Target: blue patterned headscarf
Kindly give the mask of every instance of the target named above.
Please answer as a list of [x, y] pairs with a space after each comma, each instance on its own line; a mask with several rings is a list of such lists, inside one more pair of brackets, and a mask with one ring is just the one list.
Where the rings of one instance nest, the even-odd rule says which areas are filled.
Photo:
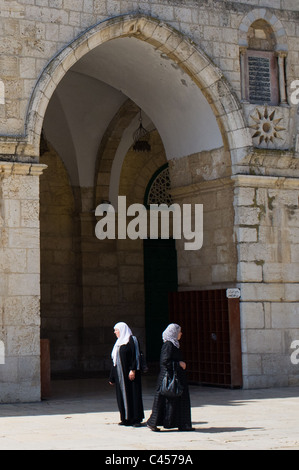
[[181, 327], [177, 324], [171, 323], [173, 324], [168, 325], [168, 326], [165, 330], [162, 335], [163, 342], [170, 341], [175, 347], [179, 348], [180, 346], [178, 339], [178, 335], [181, 330]]

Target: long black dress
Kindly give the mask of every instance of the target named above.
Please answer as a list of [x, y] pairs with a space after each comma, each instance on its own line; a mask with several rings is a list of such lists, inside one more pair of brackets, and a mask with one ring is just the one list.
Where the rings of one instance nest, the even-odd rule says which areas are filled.
[[[129, 342], [119, 347], [119, 356], [117, 365], [112, 367], [109, 381], [116, 384], [116, 394], [119, 411], [120, 411], [121, 423], [128, 425], [140, 424], [144, 417], [144, 413], [142, 397], [141, 372], [137, 368], [137, 361], [135, 344], [132, 336], [131, 335]], [[131, 370], [135, 370], [135, 378], [132, 382], [129, 378], [129, 373]]]
[[[176, 347], [170, 341], [166, 341], [162, 347], [160, 359], [160, 372], [157, 384], [157, 388], [153, 405], [152, 413], [147, 423], [151, 427], [155, 428], [158, 426], [162, 426], [165, 428], [178, 428], [181, 430], [189, 430], [192, 428], [191, 417], [191, 408], [188, 384], [185, 371], [179, 366], [179, 362], [182, 361], [181, 350]], [[161, 395], [159, 391], [160, 386], [167, 369], [171, 373], [173, 370], [173, 362], [177, 370], [180, 381], [184, 386], [184, 391], [182, 397], [169, 399]]]

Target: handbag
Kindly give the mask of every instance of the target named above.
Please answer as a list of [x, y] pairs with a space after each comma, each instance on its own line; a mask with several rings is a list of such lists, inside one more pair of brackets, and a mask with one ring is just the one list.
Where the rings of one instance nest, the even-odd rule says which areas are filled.
[[136, 352], [136, 358], [137, 370], [141, 370], [141, 372], [146, 373], [147, 373], [149, 369], [147, 365], [146, 360], [144, 353], [140, 350], [138, 341], [136, 337], [134, 336], [133, 336]]
[[184, 388], [182, 384], [180, 382], [178, 376], [177, 371], [173, 363], [173, 375], [171, 376], [168, 370], [166, 372], [161, 383], [159, 391], [162, 396], [164, 396], [168, 398], [179, 398], [183, 393]]
[[144, 353], [141, 350], [140, 355], [140, 368], [143, 373], [147, 373], [149, 371], [149, 367], [148, 367]]

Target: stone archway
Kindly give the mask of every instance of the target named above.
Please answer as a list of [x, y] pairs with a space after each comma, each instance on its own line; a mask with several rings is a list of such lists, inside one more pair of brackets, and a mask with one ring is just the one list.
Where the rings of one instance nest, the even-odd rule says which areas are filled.
[[61, 80], [72, 66], [87, 54], [100, 45], [117, 38], [133, 37], [152, 45], [186, 72], [198, 86], [208, 101], [217, 120], [222, 136], [225, 147], [230, 150], [233, 166], [242, 163], [242, 159], [246, 156], [252, 144], [251, 137], [246, 125], [239, 102], [220, 70], [211, 61], [196, 45], [169, 26], [156, 19], [137, 15], [128, 15], [120, 17], [113, 18], [98, 24], [83, 34], [52, 59], [45, 69], [36, 85], [29, 104], [26, 122], [26, 133], [28, 137], [28, 143], [34, 153], [38, 155], [41, 130], [46, 110], [52, 95]]
[[[64, 82], [65, 90], [74, 83], [68, 77], [75, 73], [82, 78], [87, 57], [95, 60], [109, 58], [108, 53], [114, 52], [116, 65], [120, 60], [121, 44], [129, 44], [140, 55], [140, 48], [136, 44], [141, 44], [148, 57], [153, 58], [149, 51], [158, 51], [160, 61], [168, 62], [174, 70], [182, 70], [181, 82], [186, 86], [186, 75], [198, 94], [204, 97], [206, 105], [215, 121], [219, 136], [216, 147], [221, 139], [221, 148], [215, 149], [213, 140], [207, 151], [181, 149], [181, 153], [174, 159], [171, 151], [176, 145], [164, 145], [169, 136], [162, 136], [158, 125], [157, 127], [165, 149], [164, 161], [171, 160], [170, 171], [173, 176], [174, 186], [190, 184], [189, 175], [193, 178], [197, 171], [211, 173], [207, 176], [197, 173], [199, 180], [231, 175], [233, 163], [240, 163], [246, 154], [250, 143], [239, 103], [221, 72], [195, 45], [171, 28], [152, 18], [124, 16], [98, 24], [85, 33], [50, 62], [37, 84], [30, 103], [27, 124], [29, 140], [34, 146], [48, 107], [53, 110], [53, 100], [60, 96], [56, 91]], [[124, 101], [110, 122], [101, 138], [96, 165], [96, 172], [93, 176], [94, 188], [81, 186], [85, 198], [80, 215], [82, 275], [80, 288], [82, 292], [82, 305], [81, 364], [85, 370], [108, 368], [111, 322], [117, 321], [116, 312], [123, 317], [134, 318], [135, 327], [140, 334], [144, 336], [143, 311], [138, 304], [143, 297], [143, 283], [142, 246], [132, 246], [129, 240], [110, 240], [100, 247], [94, 237], [93, 229], [95, 224], [92, 209], [103, 200], [110, 199], [112, 180], [118, 189], [121, 177], [114, 168], [118, 150], [123, 143], [123, 153], [118, 157], [121, 169], [132, 140], [132, 133], [124, 134], [138, 114], [138, 105], [131, 100]], [[180, 272], [180, 281], [183, 286], [192, 282], [200, 285], [203, 281], [195, 271], [195, 264], [190, 261], [190, 257], [180, 255], [180, 262], [183, 267]], [[227, 211], [230, 227], [226, 234], [228, 242], [220, 242], [231, 247], [231, 241], [233, 204], [230, 192], [222, 201]], [[217, 230], [212, 221], [214, 208], [208, 199], [211, 233]], [[156, 167], [144, 167], [149, 177], [143, 181], [144, 190]], [[210, 273], [220, 283], [227, 274], [224, 267], [223, 274], [219, 266], [219, 275]], [[184, 142], [189, 137], [172, 132], [170, 137]], [[190, 200], [190, 195], [176, 195], [176, 201]], [[228, 272], [231, 279], [236, 268], [233, 260]], [[80, 178], [73, 177], [72, 185], [80, 184]], [[208, 252], [198, 261], [204, 265]], [[190, 121], [182, 124], [180, 132], [184, 132], [183, 126], [188, 127]], [[192, 200], [196, 201], [198, 196], [195, 190]], [[226, 194], [227, 187], [217, 189]], [[184, 164], [190, 165], [189, 171], [185, 171]], [[184, 175], [183, 181], [178, 178], [180, 174]], [[139, 203], [144, 198], [139, 193]], [[187, 105], [191, 106], [190, 95]], [[195, 129], [197, 123], [191, 122]], [[188, 110], [184, 113], [188, 118]]]

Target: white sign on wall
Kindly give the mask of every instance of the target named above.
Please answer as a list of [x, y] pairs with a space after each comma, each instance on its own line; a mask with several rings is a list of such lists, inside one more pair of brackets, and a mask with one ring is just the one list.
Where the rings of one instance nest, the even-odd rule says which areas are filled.
[[227, 298], [240, 298], [240, 289], [236, 288], [231, 288], [226, 290], [226, 294]]

